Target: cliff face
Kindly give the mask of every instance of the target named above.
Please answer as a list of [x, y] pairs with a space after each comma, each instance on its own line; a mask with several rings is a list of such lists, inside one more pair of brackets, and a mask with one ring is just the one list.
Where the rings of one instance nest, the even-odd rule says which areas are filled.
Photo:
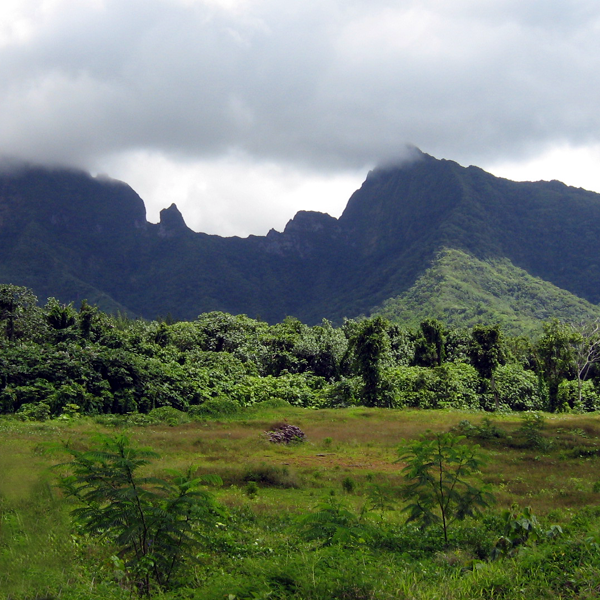
[[125, 184], [105, 178], [94, 178], [82, 172], [24, 168], [12, 174], [0, 175], [0, 281], [30, 286], [42, 300], [49, 296], [77, 302], [85, 298], [109, 310], [119, 309], [150, 318], [169, 313], [175, 317], [190, 319], [208, 310], [223, 310], [276, 321], [292, 314], [308, 322], [356, 316], [409, 289], [442, 248], [455, 248], [481, 259], [504, 258], [530, 273], [593, 302], [600, 302], [600, 195], [568, 187], [557, 182], [516, 183], [496, 178], [475, 167], [464, 168], [453, 162], [418, 154], [412, 162], [371, 172], [360, 189], [353, 194], [340, 220], [323, 213], [300, 211], [281, 232], [271, 231], [265, 237], [223, 238], [190, 231], [175, 204], [162, 211], [159, 225], [148, 224], [142, 199]]

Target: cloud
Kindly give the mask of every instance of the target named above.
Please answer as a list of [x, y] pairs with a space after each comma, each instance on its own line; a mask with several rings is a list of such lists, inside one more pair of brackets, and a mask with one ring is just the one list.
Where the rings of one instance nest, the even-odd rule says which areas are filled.
[[597, 40], [600, 8], [591, 2], [549, 2], [476, 1], [368, 2], [242, 2], [228, 9], [212, 3], [147, 0], [64, 1], [26, 3], [24, 39], [5, 37], [0, 60], [2, 123], [0, 137], [1, 151], [70, 162], [140, 148], [197, 156], [215, 156], [236, 147], [258, 157], [334, 167], [359, 165], [388, 158], [406, 141], [425, 147], [427, 151], [489, 156], [519, 152], [529, 146], [567, 140], [576, 144], [600, 137], [597, 112], [598, 60]]
[[0, 20], [0, 153], [35, 161], [104, 170], [106, 165], [119, 165], [124, 174], [142, 156], [159, 156], [172, 163], [213, 165], [235, 154], [266, 174], [271, 164], [284, 165], [295, 173], [345, 175], [401, 156], [409, 142], [432, 154], [482, 166], [532, 158], [560, 146], [578, 148], [600, 144], [600, 114], [597, 109], [600, 72], [600, 5], [594, 0], [403, 0], [288, 0], [4, 0]]
[[146, 202], [148, 220], [158, 223], [160, 210], [175, 202], [181, 211], [188, 226], [196, 231], [227, 236], [265, 235], [271, 227], [281, 232], [298, 209], [325, 212], [337, 217], [341, 214], [350, 196], [360, 185], [366, 176], [363, 170], [334, 173], [320, 173], [274, 162], [253, 162], [246, 155], [235, 153], [214, 159], [198, 161], [172, 160], [159, 153], [140, 151], [115, 158], [106, 165], [110, 174], [130, 183]]

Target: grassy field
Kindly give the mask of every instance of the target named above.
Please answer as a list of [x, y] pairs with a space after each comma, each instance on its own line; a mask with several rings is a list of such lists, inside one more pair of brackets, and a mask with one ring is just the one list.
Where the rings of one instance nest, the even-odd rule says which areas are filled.
[[[231, 419], [114, 427], [90, 418], [25, 423], [10, 418], [0, 419], [0, 597], [23, 600], [65, 598], [125, 598], [131, 596], [110, 548], [79, 535], [69, 516], [69, 506], [57, 489], [54, 465], [66, 459], [59, 451], [64, 441], [78, 449], [89, 447], [95, 434], [125, 431], [137, 445], [150, 447], [161, 455], [148, 469], [148, 474], [165, 477], [172, 468], [183, 470], [193, 464], [200, 474], [219, 474], [224, 484], [213, 492], [229, 512], [219, 530], [207, 536], [206, 545], [179, 590], [166, 593], [169, 598], [238, 598], [530, 598], [596, 598], [600, 593], [600, 415], [550, 414], [531, 428], [519, 413], [493, 416], [473, 412], [367, 409], [309, 410], [290, 408], [248, 410]], [[334, 547], [301, 539], [294, 524], [299, 515], [307, 514], [332, 493], [351, 511], [360, 516], [374, 486], [394, 491], [402, 482], [397, 446], [430, 431], [439, 432], [453, 429], [479, 445], [486, 462], [480, 476], [496, 496], [497, 504], [481, 521], [468, 520], [455, 526], [451, 546], [442, 546], [436, 528], [422, 532], [404, 524], [401, 501], [396, 498], [394, 510], [372, 511], [364, 517], [383, 531], [374, 543], [353, 542]], [[565, 534], [557, 541], [533, 544], [499, 561], [485, 555], [499, 535], [499, 514], [515, 504], [531, 508], [544, 527], [559, 523]], [[264, 433], [284, 422], [298, 426], [306, 433], [306, 442], [286, 446], [269, 443]]]

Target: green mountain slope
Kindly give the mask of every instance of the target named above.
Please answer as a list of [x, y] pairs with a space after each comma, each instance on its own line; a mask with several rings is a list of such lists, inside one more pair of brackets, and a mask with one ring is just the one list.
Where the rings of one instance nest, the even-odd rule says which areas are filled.
[[452, 161], [442, 160], [423, 154], [418, 160], [400, 167], [376, 170], [370, 174], [360, 190], [353, 195], [339, 221], [342, 228], [350, 233], [357, 262], [361, 267], [352, 283], [364, 291], [366, 281], [370, 284], [367, 297], [359, 298], [363, 309], [374, 296], [378, 304], [409, 289], [442, 248], [460, 249], [480, 259], [507, 258], [516, 266], [593, 303], [600, 303], [600, 195], [586, 190], [570, 187], [556, 181], [519, 183], [496, 177], [476, 167], [463, 167]]
[[600, 319], [600, 308], [516, 267], [506, 258], [481, 260], [457, 249], [444, 249], [438, 256], [431, 267], [424, 272], [410, 289], [395, 298], [391, 298], [373, 311], [391, 320], [415, 327], [426, 318], [436, 318], [449, 325], [470, 327], [476, 324], [500, 323], [506, 332], [516, 335], [540, 331], [542, 322], [554, 318], [565, 321], [572, 321]]

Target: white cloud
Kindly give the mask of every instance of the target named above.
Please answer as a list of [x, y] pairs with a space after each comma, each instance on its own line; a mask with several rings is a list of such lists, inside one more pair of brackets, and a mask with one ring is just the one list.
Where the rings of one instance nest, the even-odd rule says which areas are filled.
[[487, 169], [496, 176], [503, 177], [516, 181], [558, 180], [572, 186], [600, 192], [600, 143], [592, 146], [574, 148], [568, 145], [559, 145], [552, 148], [530, 160], [517, 162], [513, 161], [506, 161], [494, 163], [487, 165]]
[[274, 162], [260, 163], [249, 161], [245, 156], [235, 153], [217, 159], [200, 161], [171, 160], [163, 155], [141, 151], [117, 158], [108, 165], [111, 176], [127, 181], [146, 202], [148, 220], [158, 223], [160, 210], [176, 203], [188, 226], [195, 231], [230, 236], [265, 235], [271, 227], [281, 232], [298, 209], [325, 212], [338, 218], [352, 193], [360, 186], [365, 175], [362, 170], [333, 173], [313, 173], [290, 166], [281, 166]]

